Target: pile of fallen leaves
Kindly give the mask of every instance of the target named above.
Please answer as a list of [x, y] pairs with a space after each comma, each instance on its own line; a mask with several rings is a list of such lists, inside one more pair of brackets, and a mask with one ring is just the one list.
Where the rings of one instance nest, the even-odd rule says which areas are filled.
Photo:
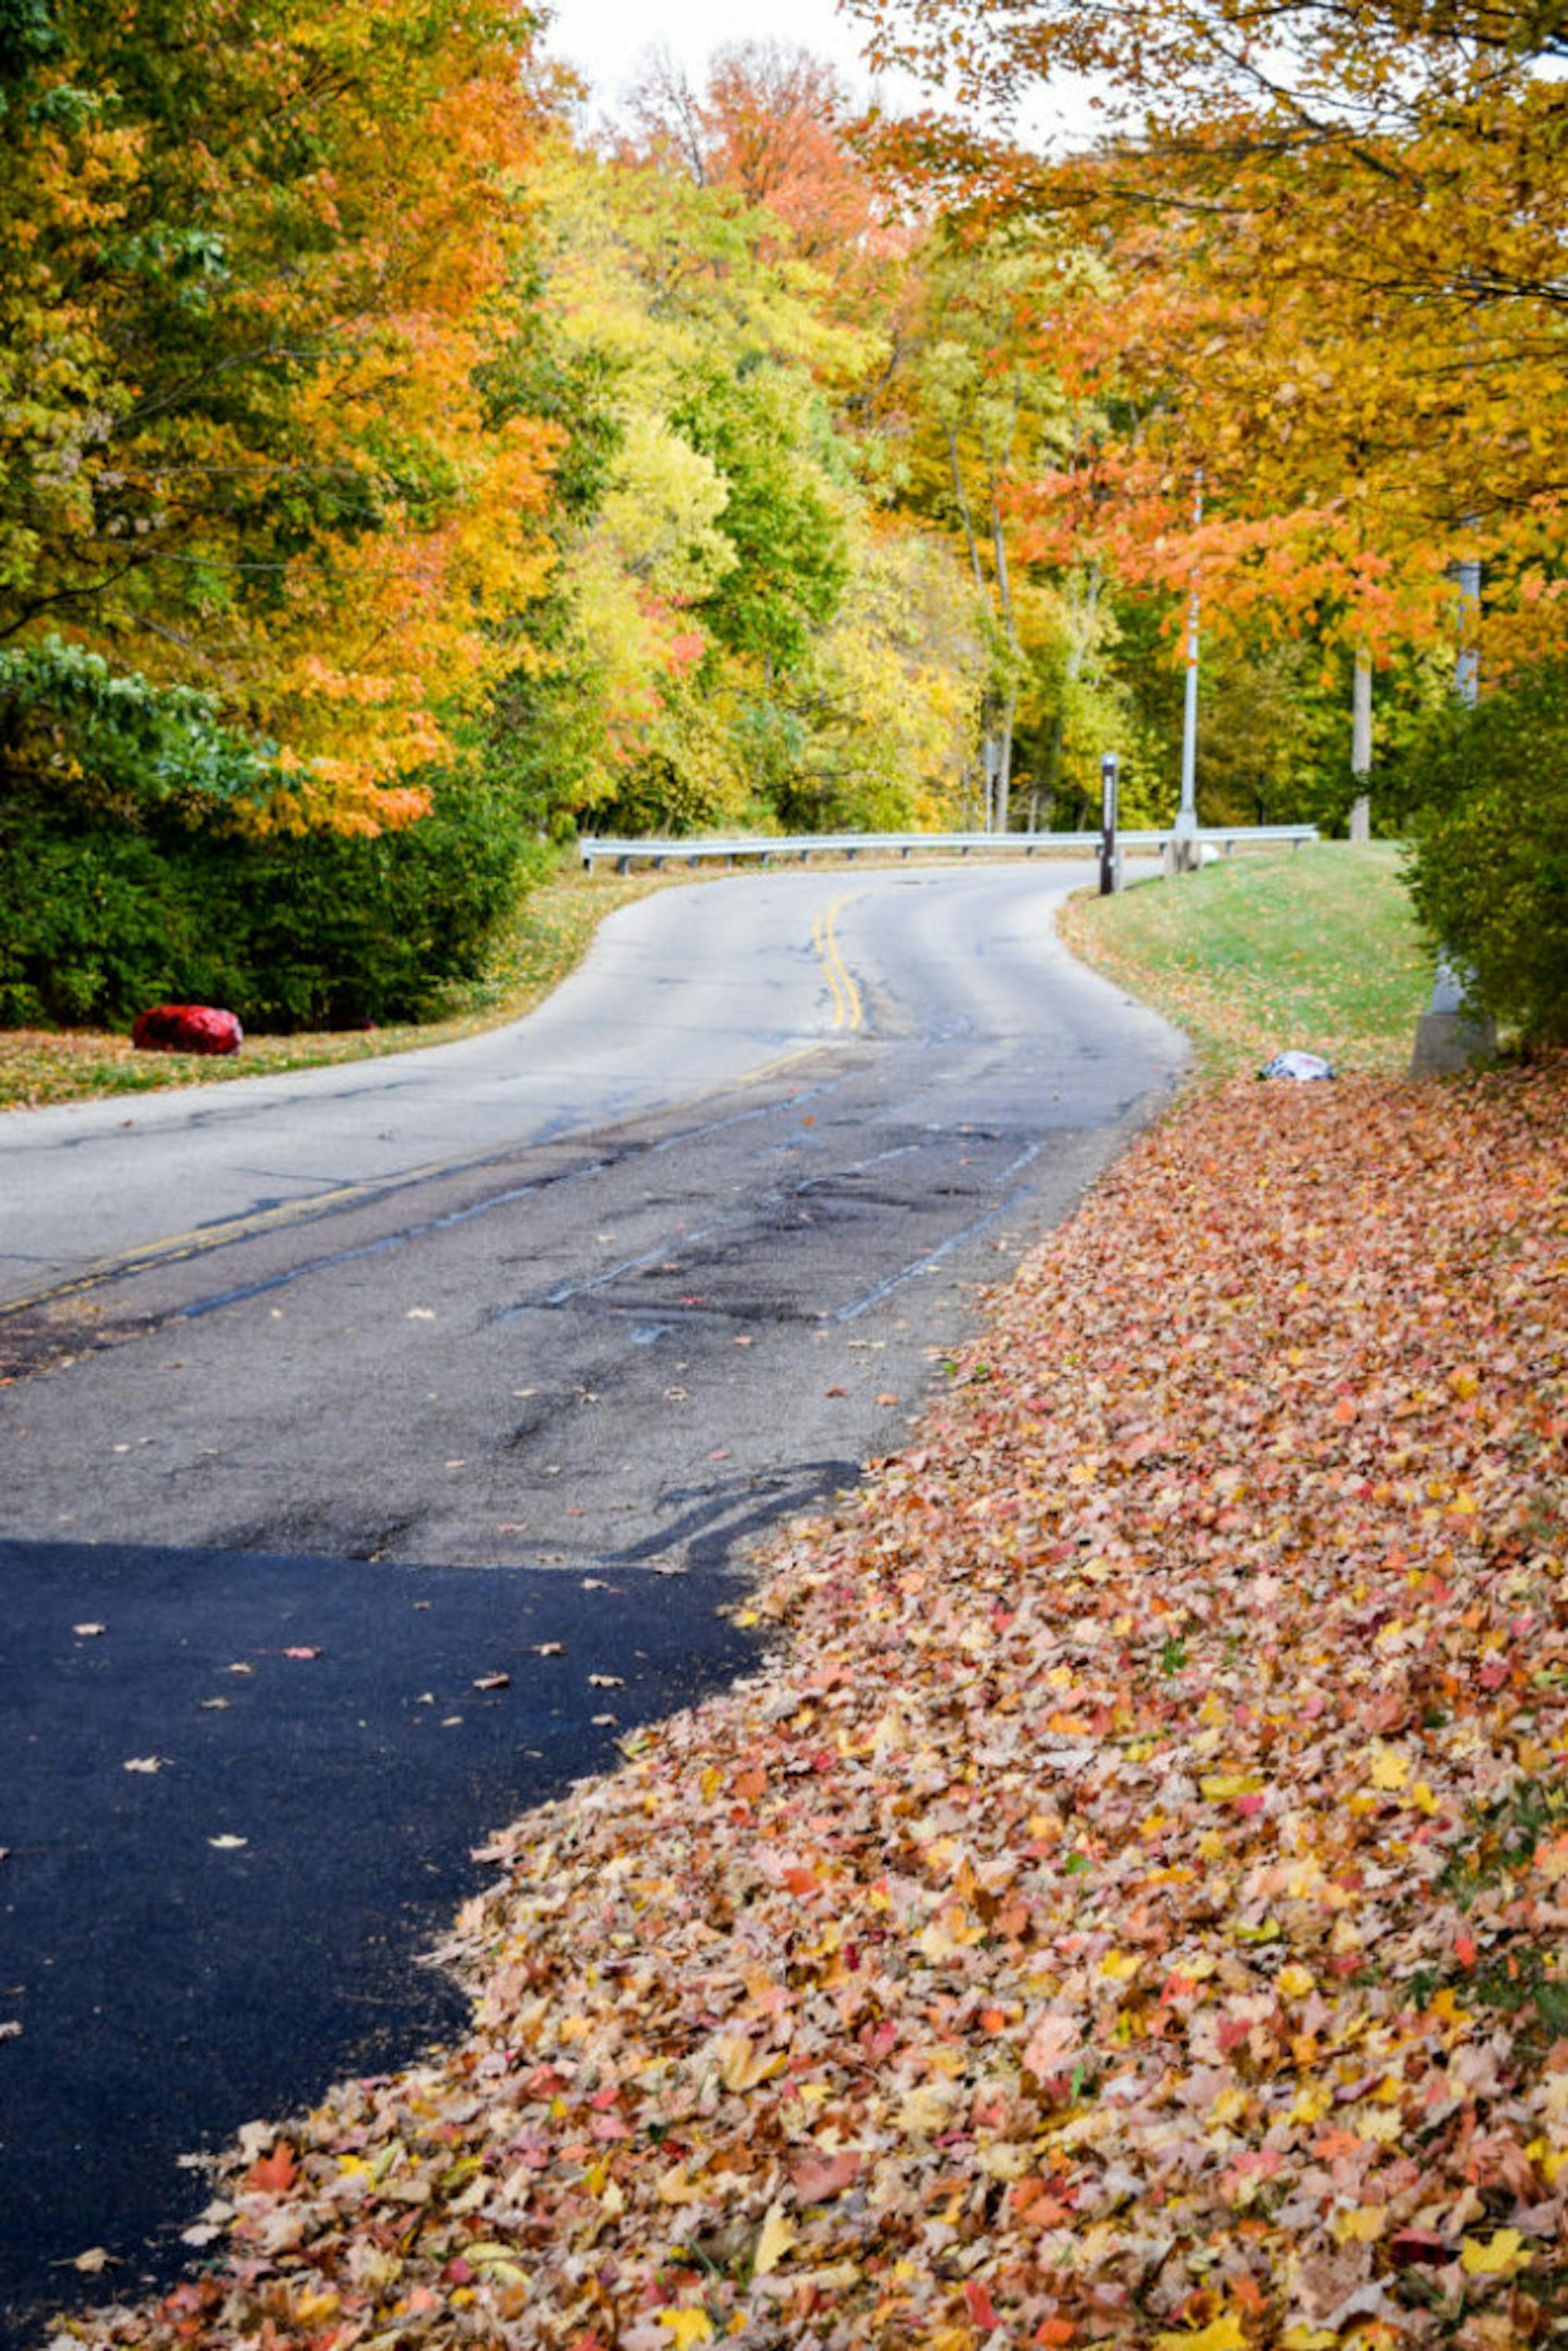
[[683, 2351], [725, 2335], [749, 2346], [1145, 2346], [1529, 2345], [1568, 2324], [1568, 1646], [1563, 1441], [1568, 1427], [1568, 1073], [1559, 1069], [1443, 1087], [1230, 1085], [1145, 1137], [1009, 1290], [915, 1451], [881, 1466], [849, 1519], [795, 1531], [758, 1607], [779, 1625], [779, 1658], [749, 1684], [646, 1737], [627, 1764], [497, 1838], [498, 1881], [464, 1916], [454, 1951], [477, 1998], [473, 2034], [439, 2063], [339, 2089], [304, 2122], [250, 2134], [207, 2220], [226, 2263], [150, 2309], [78, 2324], [99, 2343], [366, 2346], [558, 2345], [580, 2351]]

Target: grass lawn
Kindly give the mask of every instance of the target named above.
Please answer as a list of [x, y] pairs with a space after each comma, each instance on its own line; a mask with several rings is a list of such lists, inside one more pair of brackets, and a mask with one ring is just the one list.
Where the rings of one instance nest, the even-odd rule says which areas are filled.
[[1419, 933], [1400, 874], [1400, 852], [1392, 844], [1320, 843], [1293, 852], [1248, 853], [1178, 879], [1141, 884], [1114, 898], [1080, 897], [1064, 909], [1061, 933], [1076, 953], [1162, 1011], [1193, 1037], [1205, 1074], [1226, 1075], [1258, 1067], [1275, 1052], [1294, 1047], [1322, 1053], [1342, 1069], [1388, 1070], [1407, 1062], [1416, 1020], [1432, 987], [1433, 952]]

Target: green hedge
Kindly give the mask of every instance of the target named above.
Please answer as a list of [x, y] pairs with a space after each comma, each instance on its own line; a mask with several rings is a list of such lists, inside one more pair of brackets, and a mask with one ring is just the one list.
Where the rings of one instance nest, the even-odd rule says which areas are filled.
[[411, 828], [371, 840], [318, 835], [251, 841], [229, 830], [152, 818], [134, 829], [14, 791], [0, 799], [0, 1023], [129, 1025], [138, 1011], [162, 999], [209, 1002], [235, 1010], [247, 1028], [277, 1031], [424, 1017], [436, 1008], [444, 987], [481, 976], [496, 931], [548, 860], [544, 850], [517, 842], [514, 828], [481, 789], [438, 785], [433, 813]]
[[162, 687], [56, 638], [0, 650], [0, 1024], [93, 1023], [123, 1028], [158, 1000], [195, 1000], [232, 1008], [247, 1027], [272, 1031], [424, 1017], [447, 987], [482, 975], [497, 930], [548, 862], [504, 777], [476, 766], [436, 778], [431, 814], [409, 828], [374, 839], [256, 834], [242, 812], [264, 806], [279, 781], [272, 748], [227, 725], [214, 699], [188, 687]]
[[1568, 660], [1542, 667], [1510, 688], [1495, 691], [1472, 709], [1454, 709], [1410, 757], [1406, 780], [1419, 799], [1408, 877], [1416, 907], [1429, 933], [1474, 972], [1473, 997], [1481, 1008], [1517, 1026], [1527, 1040], [1568, 1040]]

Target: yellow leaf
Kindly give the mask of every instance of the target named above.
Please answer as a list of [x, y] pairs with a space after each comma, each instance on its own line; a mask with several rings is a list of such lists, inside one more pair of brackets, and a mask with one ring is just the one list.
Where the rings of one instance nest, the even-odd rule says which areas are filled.
[[966, 1947], [964, 1939], [952, 1934], [944, 1921], [939, 1919], [929, 1922], [918, 1938], [918, 1947], [924, 1958], [933, 1965], [941, 1965], [963, 1950]]
[[952, 2113], [955, 2102], [954, 2092], [946, 2085], [928, 2084], [910, 2092], [901, 2102], [898, 2116], [900, 2126], [905, 2134], [926, 2137], [933, 2136], [945, 2126]]
[[1383, 1747], [1375, 1750], [1370, 1776], [1374, 1788], [1387, 1792], [1396, 1791], [1404, 1787], [1408, 1777], [1410, 1766], [1408, 1758], [1397, 1750]]
[[1100, 1975], [1113, 1981], [1126, 1981], [1137, 1973], [1141, 1962], [1136, 1954], [1125, 1954], [1113, 1949], [1106, 1954], [1100, 1963]]
[[1292, 1962], [1281, 1970], [1277, 1981], [1280, 1991], [1289, 1998], [1302, 1999], [1310, 1995], [1315, 1987], [1315, 1980], [1309, 1970], [1301, 1965]]
[[1262, 1775], [1257, 1773], [1207, 1774], [1199, 1781], [1203, 1796], [1211, 1801], [1224, 1801], [1259, 1792], [1264, 1785]]
[[1155, 2337], [1155, 2351], [1246, 2351], [1246, 2338], [1242, 2320], [1238, 2314], [1231, 2312], [1223, 2314], [1199, 2332], [1166, 2332]]
[[318, 2289], [305, 2292], [294, 2305], [292, 2317], [307, 2326], [319, 2327], [337, 2313], [340, 2306], [340, 2295], [329, 2290]]
[[1368, 2205], [1335, 2215], [1331, 2224], [1332, 2231], [1338, 2244], [1375, 2242], [1385, 2231], [1387, 2217], [1385, 2208]]
[[771, 2273], [797, 2241], [795, 2231], [781, 2205], [776, 2202], [769, 2207], [758, 2239], [752, 2263], [753, 2276], [765, 2276]]
[[1282, 2351], [1338, 2351], [1340, 2337], [1336, 2332], [1315, 2327], [1309, 2324], [1300, 2323], [1288, 2327], [1281, 2340]]
[[770, 2053], [757, 2046], [746, 2034], [721, 2035], [715, 2045], [721, 2077], [726, 2087], [735, 2093], [748, 2091], [783, 2070], [788, 2061], [785, 2053]]
[[715, 2330], [706, 2312], [700, 2307], [684, 2307], [679, 2309], [661, 2311], [658, 2314], [661, 2323], [670, 2331], [677, 2351], [690, 2351], [690, 2346], [712, 2340]]
[[1503, 2230], [1495, 2233], [1487, 2244], [1477, 2239], [1466, 2238], [1462, 2242], [1460, 2252], [1461, 2267], [1468, 2274], [1480, 2276], [1505, 2276], [1527, 2260], [1521, 2233], [1512, 2230]]

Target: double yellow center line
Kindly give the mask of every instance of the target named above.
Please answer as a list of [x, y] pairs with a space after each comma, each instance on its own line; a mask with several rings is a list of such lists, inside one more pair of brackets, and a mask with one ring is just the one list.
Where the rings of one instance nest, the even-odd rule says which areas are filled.
[[855, 893], [844, 893], [825, 912], [815, 916], [812, 928], [812, 943], [822, 963], [834, 1002], [833, 1029], [852, 1031], [862, 1029], [864, 1012], [857, 984], [844, 962], [835, 934], [836, 919], [841, 908]]

